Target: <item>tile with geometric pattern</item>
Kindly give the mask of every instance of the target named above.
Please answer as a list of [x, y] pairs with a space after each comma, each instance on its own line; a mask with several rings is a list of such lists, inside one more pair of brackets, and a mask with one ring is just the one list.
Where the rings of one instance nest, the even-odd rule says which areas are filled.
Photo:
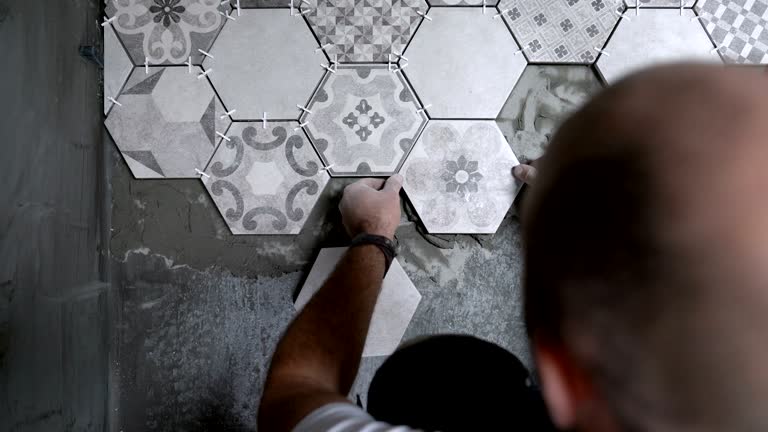
[[118, 95], [134, 66], [118, 38], [111, 25], [104, 26], [104, 62], [103, 71], [104, 89], [103, 93], [104, 105], [104, 114], [107, 114], [113, 104], [109, 97], [116, 98]]
[[625, 8], [623, 0], [501, 0], [499, 8], [529, 60], [533, 62], [592, 64], [597, 57], [597, 49], [602, 48], [619, 19], [619, 15]]
[[119, 104], [113, 106], [105, 122], [106, 126], [129, 167], [136, 178], [199, 178], [196, 169], [203, 171], [221, 138], [215, 132], [225, 133], [231, 122], [227, 116], [222, 117], [224, 110], [209, 81], [197, 79], [199, 69], [189, 73], [187, 67], [150, 67], [148, 75], [143, 67], [134, 69], [117, 100]]
[[296, 122], [270, 122], [264, 123], [235, 122], [227, 133], [228, 141], [223, 141], [214, 155], [202, 179], [213, 200], [233, 234], [298, 234], [303, 226], [329, 179], [327, 172], [323, 170], [319, 158]]
[[720, 49], [720, 53], [730, 62], [741, 64], [768, 64], [768, 0], [729, 1], [719, 0], [700, 0], [695, 7], [707, 31]]
[[338, 57], [340, 63], [356, 62], [387, 62], [389, 55], [395, 51], [401, 54], [422, 19], [418, 12], [426, 13], [429, 7], [426, 0], [306, 0], [309, 4], [301, 3], [301, 10], [310, 24], [315, 34], [331, 59]]

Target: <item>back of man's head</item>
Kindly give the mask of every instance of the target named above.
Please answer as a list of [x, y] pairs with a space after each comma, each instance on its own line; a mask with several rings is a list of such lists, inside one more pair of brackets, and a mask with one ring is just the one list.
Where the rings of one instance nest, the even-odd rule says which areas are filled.
[[524, 222], [527, 267], [525, 279], [526, 318], [538, 358], [546, 395], [556, 421], [563, 426], [579, 426], [586, 430], [693, 430], [768, 431], [768, 206], [768, 76], [761, 70], [676, 65], [635, 75], [598, 96], [561, 128], [539, 167], [540, 174], [525, 203]]

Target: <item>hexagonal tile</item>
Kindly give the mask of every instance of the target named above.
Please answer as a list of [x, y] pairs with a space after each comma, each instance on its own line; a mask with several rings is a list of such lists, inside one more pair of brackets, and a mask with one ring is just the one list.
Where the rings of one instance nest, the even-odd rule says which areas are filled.
[[[483, 6], [483, 0], [430, 0], [429, 3], [433, 6]], [[485, 4], [488, 9], [487, 12], [488, 13], [496, 14], [498, 12], [494, 9], [491, 9], [498, 4], [498, 0], [486, 0]]]
[[221, 139], [215, 133], [226, 131], [231, 121], [225, 116], [221, 117], [225, 110], [207, 80], [197, 78], [198, 71], [189, 74], [187, 67], [150, 67], [148, 75], [143, 67], [134, 69], [117, 101], [122, 105], [112, 107], [105, 123], [136, 178], [198, 178], [195, 169], [203, 170]]
[[116, 98], [134, 66], [110, 24], [104, 27], [104, 90], [103, 94], [104, 102], [104, 114], [107, 114], [109, 110], [113, 105], [109, 97]]
[[513, 177], [511, 171], [518, 161], [494, 121], [458, 120], [431, 120], [421, 135], [401, 170], [404, 177], [404, 189], [428, 231], [437, 234], [459, 233], [470, 234], [494, 234], [506, 214], [521, 186]]
[[229, 140], [222, 143], [212, 158], [203, 181], [233, 234], [298, 234], [328, 181], [329, 175], [323, 170], [317, 155], [296, 122], [268, 122], [265, 129], [263, 123], [235, 122], [227, 133]]
[[198, 50], [207, 51], [226, 20], [222, 13], [229, 12], [230, 7], [217, 0], [106, 0], [105, 13], [110, 17], [116, 17], [112, 22], [134, 63], [143, 65], [148, 57], [150, 65], [184, 64], [191, 56], [194, 64], [199, 64], [202, 60], [202, 55]]
[[408, 65], [405, 73], [422, 103], [428, 106], [428, 113], [433, 118], [485, 118], [492, 119], [496, 117], [526, 65], [524, 56], [515, 54], [518, 47], [509, 31], [501, 20], [493, 18], [493, 13], [483, 14], [475, 7], [432, 8], [428, 15], [433, 19], [423, 23], [405, 53]]
[[529, 65], [515, 87], [497, 119], [497, 124], [511, 145], [513, 151], [520, 161], [531, 161], [541, 157], [555, 131], [568, 116], [579, 108], [594, 94], [601, 89], [602, 85], [590, 67], [579, 65]]
[[419, 107], [411, 90], [400, 74], [389, 71], [387, 65], [340, 65], [334, 73], [327, 73], [308, 108], [311, 112], [303, 115], [301, 121], [307, 123], [306, 130], [316, 148], [333, 175], [390, 175], [397, 172], [427, 120], [425, 113], [417, 111]]
[[[301, 9], [311, 26], [321, 45], [326, 47], [326, 51], [332, 59], [338, 56], [338, 62], [388, 62], [388, 56], [394, 50], [401, 54], [422, 19], [418, 12], [426, 13], [429, 7], [426, 0], [307, 0], [309, 4], [301, 3]], [[296, 0], [297, 4], [302, 0]]]
[[525, 49], [525, 54], [530, 61], [543, 62], [590, 64], [597, 58], [596, 48], [602, 48], [619, 19], [620, 12], [625, 8], [623, 0], [585, 0], [581, 1], [563, 0], [501, 0], [499, 7], [504, 13], [504, 17], [519, 42]]
[[[692, 61], [722, 63], [719, 55], [713, 50], [714, 46], [700, 23], [696, 21], [692, 10], [684, 9], [682, 15], [677, 9], [644, 9], [636, 16], [631, 16], [631, 21], [622, 20], [606, 46], [605, 51], [609, 55], [601, 55], [596, 64], [598, 71], [607, 83], [614, 83], [627, 75], [647, 67], [671, 62]], [[645, 42], [638, 45], [638, 41]]]
[[[421, 295], [395, 258], [383, 282], [381, 292], [375, 306], [363, 351], [363, 357], [384, 356], [392, 354], [397, 348], [416, 310], [421, 299]], [[331, 274], [348, 248], [326, 248], [321, 250], [295, 302], [296, 311], [302, 310]]]
[[701, 0], [697, 4], [695, 9], [701, 17], [702, 22], [716, 44], [721, 47], [720, 52], [731, 62], [742, 64], [768, 64], [768, 0], [738, 1], [710, 0]]
[[[640, 0], [640, 5], [641, 9], [647, 7], [660, 7], [679, 8], [681, 1], [679, 0]], [[690, 8], [695, 4], [696, 0], [683, 0], [683, 7]], [[625, 0], [626, 5], [631, 8], [637, 7], [637, 0]]]
[[[239, 0], [240, 5], [241, 9], [252, 8], [283, 8], [287, 9], [290, 8], [290, 0]], [[237, 8], [237, 0], [230, 0], [230, 3], [233, 8]], [[294, 0], [294, 6], [296, 9], [300, 0]]]
[[297, 104], [305, 106], [325, 71], [321, 66], [326, 60], [322, 52], [315, 51], [317, 43], [301, 17], [291, 15], [284, 9], [243, 9], [237, 20], [228, 22], [217, 39], [210, 52], [213, 58], [206, 58], [203, 64], [205, 69], [214, 69], [209, 76], [228, 110], [237, 109], [232, 118], [239, 120], [258, 120], [266, 112], [269, 118], [287, 120], [297, 119], [300, 113]]

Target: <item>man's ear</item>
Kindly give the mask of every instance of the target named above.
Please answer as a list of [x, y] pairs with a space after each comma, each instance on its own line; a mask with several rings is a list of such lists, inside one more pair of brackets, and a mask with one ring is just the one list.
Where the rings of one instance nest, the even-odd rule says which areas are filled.
[[552, 420], [557, 427], [564, 430], [568, 430], [575, 427], [580, 406], [585, 401], [585, 397], [590, 397], [584, 391], [589, 387], [585, 375], [564, 348], [558, 344], [535, 339], [533, 346], [544, 399], [545, 399]]

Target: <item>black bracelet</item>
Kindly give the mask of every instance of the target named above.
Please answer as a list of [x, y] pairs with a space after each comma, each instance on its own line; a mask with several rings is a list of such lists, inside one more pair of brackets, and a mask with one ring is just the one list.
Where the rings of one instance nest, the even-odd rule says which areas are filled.
[[390, 267], [392, 262], [397, 255], [396, 246], [394, 242], [386, 237], [372, 234], [363, 233], [356, 236], [352, 241], [349, 248], [365, 245], [374, 245], [382, 252], [385, 258], [385, 277]]

